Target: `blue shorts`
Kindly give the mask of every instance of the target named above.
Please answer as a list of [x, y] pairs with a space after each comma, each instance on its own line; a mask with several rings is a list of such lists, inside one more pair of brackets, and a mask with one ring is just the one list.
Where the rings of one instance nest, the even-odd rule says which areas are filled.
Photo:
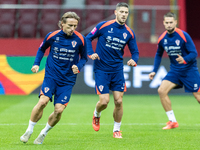
[[166, 76], [165, 76], [163, 80], [167, 80], [172, 82], [173, 83], [178, 84], [178, 86], [174, 88], [182, 88], [184, 84], [185, 89], [185, 92], [198, 92], [198, 91], [200, 88], [200, 75], [198, 71], [199, 70], [191, 70], [183, 72], [175, 72], [170, 70]]
[[59, 82], [51, 78], [47, 78], [45, 77], [41, 88], [40, 95], [44, 95], [49, 97], [51, 102], [52, 102], [52, 97], [54, 94], [54, 106], [57, 103], [63, 104], [63, 105], [67, 106], [68, 103], [70, 99], [72, 91], [73, 85], [67, 85]]
[[109, 93], [109, 90], [115, 91], [126, 92], [126, 87], [123, 71], [119, 71], [121, 72], [111, 73], [99, 72], [95, 72], [95, 90], [96, 94], [105, 94]]

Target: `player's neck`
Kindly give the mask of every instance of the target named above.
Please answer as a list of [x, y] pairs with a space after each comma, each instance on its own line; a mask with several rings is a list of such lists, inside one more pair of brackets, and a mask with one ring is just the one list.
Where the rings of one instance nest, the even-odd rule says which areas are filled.
[[170, 31], [168, 29], [167, 32], [169, 34], [173, 34], [175, 32], [176, 28], [174, 28], [174, 29]]
[[121, 23], [116, 19], [114, 20], [120, 25], [124, 25], [126, 23]]

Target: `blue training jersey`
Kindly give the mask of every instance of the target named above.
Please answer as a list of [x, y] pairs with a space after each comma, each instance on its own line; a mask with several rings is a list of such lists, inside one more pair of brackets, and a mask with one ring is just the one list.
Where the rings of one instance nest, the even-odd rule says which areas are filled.
[[[189, 34], [183, 31], [178, 28], [176, 28], [174, 33], [170, 34], [166, 33], [168, 32], [166, 31], [159, 37], [158, 42], [157, 52], [155, 56], [154, 64], [154, 68], [153, 72], [157, 72], [159, 65], [160, 65], [162, 56], [164, 51], [166, 51], [169, 57], [170, 61], [170, 69], [176, 71], [184, 71], [192, 68], [198, 70], [197, 65], [196, 59], [197, 55], [197, 51], [193, 42]], [[179, 64], [176, 60], [178, 54], [184, 58], [184, 64]]]
[[94, 71], [101, 71], [109, 73], [121, 71], [123, 71], [123, 59], [124, 49], [126, 45], [127, 44], [131, 53], [132, 57], [133, 60], [137, 63], [139, 56], [138, 47], [137, 47], [135, 35], [132, 29], [131, 29], [125, 24], [126, 25], [121, 25], [116, 22], [116, 20], [112, 20], [108, 21], [105, 21], [98, 24], [86, 37], [87, 46], [87, 50], [89, 57], [93, 54], [94, 54], [91, 43], [93, 39], [98, 38], [98, 40], [95, 53], [99, 54], [100, 60], [96, 59], [95, 61], [94, 59]]
[[[61, 30], [56, 30], [58, 31], [51, 32], [47, 34], [43, 42], [40, 46], [37, 53], [34, 64], [39, 66], [42, 59], [47, 48], [50, 47], [49, 55], [48, 55], [45, 68], [45, 77], [49, 77], [61, 82], [62, 83], [75, 84], [77, 74], [74, 74], [71, 67], [76, 64], [80, 72], [81, 69], [87, 61], [87, 57], [86, 44], [85, 37], [80, 34], [79, 32], [75, 31], [74, 32], [72, 36], [67, 36], [67, 34]], [[80, 59], [79, 57], [80, 54]]]

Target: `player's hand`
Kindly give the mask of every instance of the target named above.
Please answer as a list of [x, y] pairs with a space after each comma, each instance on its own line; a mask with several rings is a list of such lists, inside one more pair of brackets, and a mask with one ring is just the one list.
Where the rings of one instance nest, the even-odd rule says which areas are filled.
[[100, 60], [100, 58], [97, 53], [93, 53], [95, 54], [92, 54], [90, 58], [93, 60], [97, 59]]
[[155, 72], [151, 72], [149, 75], [149, 79], [150, 77], [151, 81], [154, 77], [156, 73]]
[[78, 67], [75, 65], [73, 65], [72, 68], [73, 73], [76, 74], [79, 72]]
[[136, 66], [137, 65], [135, 61], [132, 59], [130, 59], [127, 63], [128, 66]]
[[176, 58], [176, 60], [179, 64], [183, 64], [184, 62], [184, 58], [180, 55], [178, 53], [177, 57], [178, 56], [178, 58]]
[[39, 69], [39, 66], [38, 65], [34, 65], [31, 69], [31, 70], [33, 73], [37, 73]]

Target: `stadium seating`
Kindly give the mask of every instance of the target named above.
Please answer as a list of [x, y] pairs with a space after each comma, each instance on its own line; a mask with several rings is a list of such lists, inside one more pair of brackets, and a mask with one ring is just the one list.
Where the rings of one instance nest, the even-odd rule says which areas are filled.
[[17, 4], [18, 2], [18, 0], [0, 0], [0, 4]]
[[43, 4], [48, 4], [61, 5], [62, 4], [62, 0], [43, 0]]
[[87, 9], [86, 20], [86, 28], [91, 27], [89, 26], [94, 26], [98, 23], [104, 20], [105, 16], [104, 18], [104, 10], [97, 10], [89, 9], [88, 11]]
[[12, 24], [15, 22], [16, 10], [6, 9], [0, 9], [0, 24], [4, 23], [5, 25], [5, 23]]
[[19, 13], [18, 28], [18, 37], [35, 37], [36, 35], [37, 26], [38, 18], [38, 10], [36, 9], [21, 9], [20, 11], [19, 9]]
[[49, 23], [48, 21], [42, 20], [40, 23], [40, 37], [43, 38], [50, 32], [54, 31], [59, 29], [58, 25], [58, 21], [54, 23]]
[[0, 10], [0, 37], [12, 37], [14, 36], [15, 26], [15, 10]]
[[[128, 0], [109, 0], [108, 6], [109, 5], [117, 6], [115, 5], [119, 4], [117, 3], [124, 2], [128, 4]], [[108, 10], [104, 13], [106, 13], [106, 17], [109, 17], [113, 15], [114, 13], [115, 8], [112, 10]]]
[[19, 25], [18, 32], [18, 37], [23, 38], [32, 38], [36, 37], [36, 32], [37, 26], [34, 24], [29, 24], [23, 23]]
[[58, 21], [60, 18], [60, 10], [58, 9], [45, 9], [41, 10], [41, 22], [43, 20], [44, 21], [48, 21], [49, 23], [53, 22], [52, 23], [58, 22]]
[[128, 0], [109, 0], [109, 5], [116, 5], [117, 3], [124, 2], [128, 4]]
[[1, 24], [0, 27], [0, 37], [8, 38], [13, 37], [14, 37], [14, 32], [15, 28], [14, 24]]
[[105, 0], [85, 0], [85, 4], [88, 5], [104, 5], [105, 4]]
[[19, 22], [30, 23], [36, 23], [38, 18], [38, 10], [36, 9], [20, 9], [19, 12]]
[[[39, 11], [38, 9], [19, 9], [19, 13], [18, 28], [17, 33], [18, 31], [18, 37], [22, 38], [26, 37], [27, 38], [36, 37], [37, 27]], [[20, 3], [21, 4], [40, 4], [40, 0], [21, 0]]]
[[45, 37], [48, 32], [53, 31], [58, 29], [58, 25], [57, 25], [60, 19], [60, 10], [58, 9], [45, 9], [41, 11], [41, 18], [39, 22], [40, 26], [40, 35], [41, 37]]
[[[85, 24], [86, 28], [87, 28], [91, 26], [95, 26], [98, 23], [104, 20], [105, 18], [105, 10], [97, 9], [93, 8], [95, 9], [88, 9], [86, 12], [86, 20], [85, 18], [86, 22]], [[105, 1], [106, 0], [87, 0], [85, 1], [86, 5], [104, 5], [106, 4]]]
[[[15, 26], [16, 20], [16, 10], [14, 9], [0, 9], [0, 37], [14, 37]], [[18, 2], [18, 0], [0, 0], [0, 4], [17, 4]]]
[[20, 0], [21, 4], [39, 4], [40, 2], [40, 0]]

